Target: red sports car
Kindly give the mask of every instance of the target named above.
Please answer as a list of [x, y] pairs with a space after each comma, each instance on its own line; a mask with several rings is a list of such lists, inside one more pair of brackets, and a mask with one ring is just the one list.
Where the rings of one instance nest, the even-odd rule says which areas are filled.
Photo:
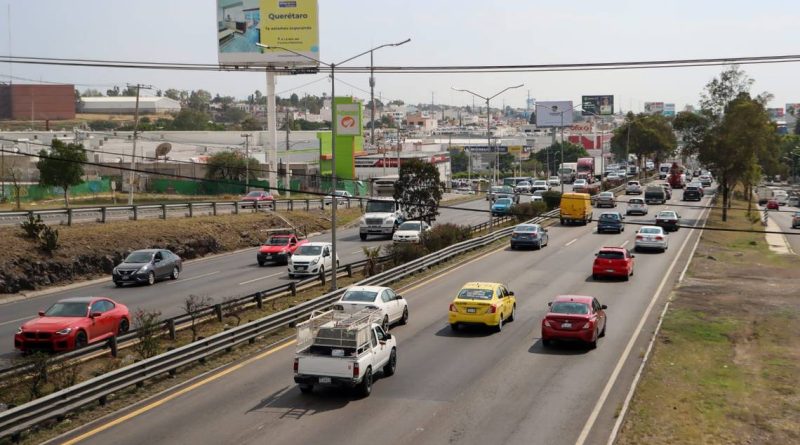
[[597, 338], [605, 336], [606, 322], [606, 305], [601, 305], [597, 299], [590, 296], [564, 295], [555, 298], [553, 302], [549, 303], [550, 308], [542, 322], [542, 346], [549, 346], [553, 340], [575, 340], [587, 343], [592, 348], [596, 348]]
[[252, 207], [272, 207], [274, 204], [274, 197], [269, 193], [265, 191], [252, 191], [240, 199], [242, 208], [247, 206]]
[[607, 276], [620, 277], [627, 281], [634, 272], [634, 259], [635, 255], [631, 254], [627, 249], [619, 247], [604, 247], [597, 253], [593, 264], [592, 273], [592, 278], [596, 280], [600, 277]]
[[28, 321], [19, 328], [14, 338], [15, 348], [23, 352], [38, 350], [53, 351], [65, 351], [79, 348], [128, 331], [130, 324], [129, 310], [126, 306], [103, 297], [81, 297], [60, 300], [45, 311], [39, 312], [39, 317]]

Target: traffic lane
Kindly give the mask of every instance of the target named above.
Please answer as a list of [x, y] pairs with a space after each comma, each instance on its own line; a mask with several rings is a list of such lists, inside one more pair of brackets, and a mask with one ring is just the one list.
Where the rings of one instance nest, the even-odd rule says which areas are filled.
[[[373, 443], [375, 437], [393, 437], [392, 443], [440, 443], [452, 439], [467, 443], [484, 443], [487, 439], [501, 443], [540, 443], [574, 443], [577, 433], [574, 418], [585, 419], [608, 376], [648, 299], [641, 297], [658, 284], [647, 276], [661, 276], [671, 254], [657, 255], [636, 270], [639, 278], [629, 283], [595, 282], [588, 279], [593, 251], [610, 241], [622, 244], [626, 235], [591, 235], [591, 227], [555, 227], [550, 230], [552, 246], [541, 251], [503, 251], [467, 265], [445, 277], [405, 293], [411, 309], [410, 324], [392, 330], [399, 340], [398, 373], [393, 377], [377, 381], [371, 398], [357, 401], [344, 392], [326, 390], [309, 397], [301, 395], [291, 380], [291, 350], [284, 350], [235, 373], [236, 385], [210, 384], [89, 439], [89, 443], [102, 443], [112, 438], [121, 443], [133, 443], [153, 437], [174, 442], [234, 440], [238, 442], [263, 442], [263, 432], [268, 430], [273, 443]], [[613, 309], [608, 335], [594, 352], [570, 346], [545, 351], [538, 345], [539, 323], [552, 296], [562, 293], [613, 294], [601, 299]], [[447, 328], [446, 307], [463, 282], [477, 279], [505, 281], [518, 293], [518, 319], [498, 335], [482, 330], [471, 330], [455, 335]], [[371, 419], [348, 428], [342, 428], [353, 418]], [[501, 269], [486, 264], [503, 264]]]
[[781, 231], [786, 233], [784, 236], [792, 249], [796, 253], [800, 253], [800, 229], [792, 229], [792, 218], [797, 209], [789, 206], [782, 206], [779, 212], [771, 211], [768, 212], [768, 217], [774, 221], [779, 227]]
[[[119, 289], [110, 280], [100, 283], [3, 304], [0, 313], [0, 338], [7, 338], [8, 342], [0, 342], [0, 361], [13, 358], [13, 335], [21, 324], [35, 317], [37, 312], [45, 309], [60, 299], [78, 296], [106, 296], [129, 306], [132, 311], [138, 308], [160, 311], [164, 317], [175, 316], [184, 313], [181, 308], [185, 299], [192, 294], [212, 298], [217, 304], [226, 298], [242, 296], [290, 283], [284, 264], [261, 268], [257, 266], [256, 255], [258, 247], [240, 251], [208, 257], [185, 264], [180, 278], [175, 281], [168, 280], [159, 282], [155, 286], [128, 285]], [[392, 242], [386, 239], [374, 241], [360, 242], [357, 227], [337, 231], [337, 253], [342, 265], [363, 259], [363, 246], [385, 245]], [[439, 219], [443, 222], [456, 222], [476, 212], [461, 210], [450, 210]], [[330, 241], [332, 235], [328, 232], [311, 238], [311, 241]], [[480, 203], [474, 201], [458, 205], [467, 208], [478, 208]]]

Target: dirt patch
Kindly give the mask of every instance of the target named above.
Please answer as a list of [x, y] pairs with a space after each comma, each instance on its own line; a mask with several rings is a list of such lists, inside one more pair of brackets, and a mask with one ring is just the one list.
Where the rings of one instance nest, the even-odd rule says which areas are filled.
[[[268, 229], [286, 227], [287, 220], [304, 234], [330, 229], [330, 212], [318, 210], [290, 212], [280, 214], [266, 213], [160, 220], [111, 222], [106, 224], [82, 224], [69, 227], [58, 227], [60, 248], [51, 255], [39, 249], [37, 242], [24, 238], [22, 229], [14, 227], [0, 228], [0, 250], [3, 254], [3, 262], [0, 266], [0, 294], [8, 294], [106, 276], [130, 251], [147, 248], [168, 248], [185, 260], [259, 245], [266, 238]], [[348, 223], [360, 216], [360, 209], [339, 209], [337, 215], [340, 226]]]
[[[754, 233], [705, 231], [691, 264], [687, 280], [675, 291], [649, 362], [634, 397], [617, 443], [622, 444], [663, 444], [686, 443], [725, 444], [800, 443], [800, 393], [796, 384], [800, 373], [800, 278], [797, 273], [800, 261], [797, 256], [778, 255], [769, 251], [759, 224], [754, 224], [744, 211], [732, 210], [729, 223], [721, 223], [718, 208], [710, 216], [709, 227], [731, 227], [754, 229]], [[745, 201], [733, 202], [733, 208], [747, 206]]]

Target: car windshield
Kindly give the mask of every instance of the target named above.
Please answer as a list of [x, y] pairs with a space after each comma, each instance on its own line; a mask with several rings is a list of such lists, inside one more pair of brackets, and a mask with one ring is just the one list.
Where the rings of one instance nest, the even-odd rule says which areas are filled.
[[575, 314], [584, 315], [589, 313], [589, 309], [587, 304], [575, 302], [555, 302], [551, 305], [550, 312], [554, 313], [565, 314]]
[[604, 198], [613, 198], [614, 196], [614, 194], [610, 192], [603, 192], [599, 194], [599, 197]]
[[609, 214], [603, 213], [605, 214], [601, 214], [599, 219], [602, 220], [611, 220], [615, 221], [620, 219], [620, 216], [617, 214]]
[[80, 302], [59, 302], [54, 304], [45, 312], [45, 316], [58, 317], [85, 317], [88, 313], [88, 303]]
[[377, 296], [377, 292], [361, 290], [348, 290], [342, 298], [342, 301], [359, 302], [374, 302]]
[[582, 179], [580, 179], [575, 181], [574, 180], [574, 185], [585, 185], [586, 183], [586, 181]]
[[151, 261], [153, 253], [149, 252], [135, 251], [130, 254], [125, 258], [124, 263], [146, 263]]
[[627, 184], [630, 186], [637, 186], [641, 185], [639, 183], [635, 181], [632, 181]]
[[249, 193], [245, 196], [250, 197], [257, 197], [261, 196], [262, 192], [254, 191]]
[[367, 201], [366, 212], [369, 213], [390, 213], [395, 211], [395, 205], [394, 201]]
[[527, 226], [518, 226], [513, 230], [516, 232], [537, 232], [538, 230], [537, 226], [529, 225], [525, 225]]
[[305, 255], [306, 256], [315, 256], [320, 254], [322, 250], [322, 246], [311, 246], [305, 245], [297, 249], [296, 254], [301, 256]]
[[645, 227], [641, 229], [640, 228], [640, 233], [645, 234], [661, 234], [662, 232], [659, 228]]
[[459, 300], [460, 299], [485, 300], [490, 300], [493, 295], [493, 290], [489, 289], [481, 289], [465, 288], [460, 291], [458, 295]]
[[538, 181], [534, 181], [534, 185], [546, 185], [546, 181], [542, 180], [536, 180]]
[[421, 229], [421, 224], [418, 222], [405, 222], [398, 227], [398, 230], [405, 231], [420, 231]]
[[527, 181], [522, 181], [518, 183], [517, 186], [528, 186], [531, 184]]
[[643, 200], [639, 199], [632, 199], [629, 201], [629, 205], [641, 205], [644, 203]]
[[624, 257], [624, 253], [619, 251], [600, 251], [597, 256], [598, 258], [607, 259], [623, 259]]
[[659, 217], [666, 218], [675, 218], [677, 217], [675, 213], [670, 211], [664, 211], [659, 213]]
[[496, 203], [502, 205], [510, 205], [511, 203], [511, 199], [507, 198], [501, 198], [497, 200]]
[[348, 192], [346, 191], [338, 190], [334, 192], [334, 195], [339, 196], [347, 196], [348, 194]]
[[505, 190], [503, 186], [492, 186], [491, 189], [492, 192], [504, 192]]
[[544, 196], [542, 195], [546, 192], [543, 190], [536, 190], [533, 194], [533, 196]]
[[289, 244], [289, 238], [287, 237], [272, 237], [267, 240], [266, 245], [277, 246], [281, 246]]

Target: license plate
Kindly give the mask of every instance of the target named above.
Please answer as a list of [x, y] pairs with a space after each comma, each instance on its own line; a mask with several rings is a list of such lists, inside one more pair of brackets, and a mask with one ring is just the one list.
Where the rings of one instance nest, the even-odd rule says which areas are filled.
[[368, 228], [375, 229], [379, 229], [382, 227], [379, 225], [371, 225], [367, 227], [370, 227]]
[[611, 273], [615, 272], [614, 269], [606, 269], [606, 272]]
[[467, 308], [467, 313], [476, 313], [476, 308]]
[[129, 276], [124, 276], [123, 275], [122, 280], [129, 280], [132, 278]]
[[320, 377], [319, 379], [319, 383], [322, 384], [330, 384], [331, 382], [331, 378], [329, 377]]
[[296, 269], [299, 270], [306, 270], [306, 267], [304, 266], [297, 266]]
[[571, 328], [572, 326], [572, 324], [570, 323], [562, 323], [561, 326], [563, 328]]
[[268, 259], [270, 259], [274, 256], [271, 254], [267, 254], [266, 257]]

